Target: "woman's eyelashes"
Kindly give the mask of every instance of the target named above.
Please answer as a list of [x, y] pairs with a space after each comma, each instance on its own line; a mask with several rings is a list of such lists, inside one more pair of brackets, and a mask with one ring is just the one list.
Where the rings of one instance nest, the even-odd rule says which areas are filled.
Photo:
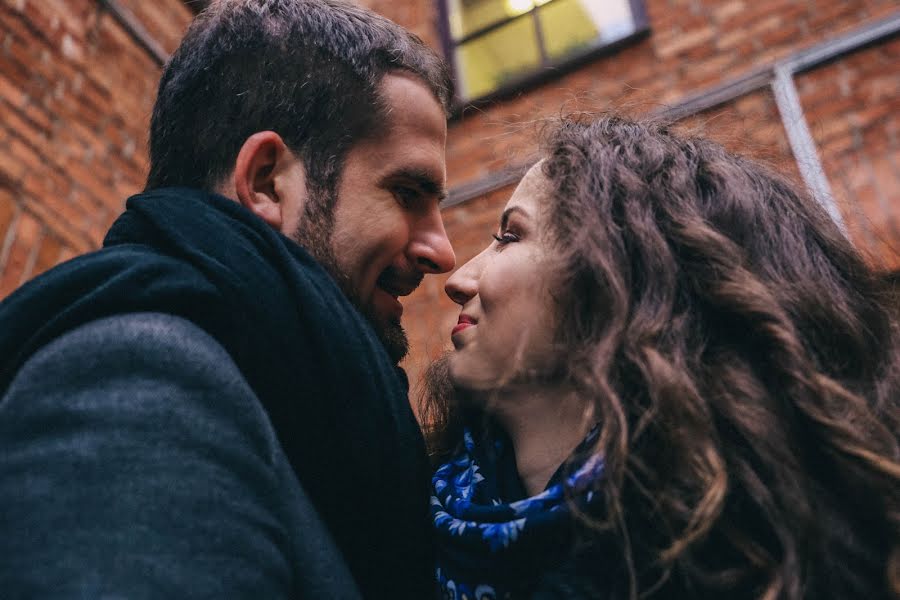
[[498, 234], [493, 234], [492, 237], [496, 240], [498, 244], [502, 246], [506, 245], [510, 243], [519, 241], [520, 237], [516, 234], [512, 232], [507, 230], [508, 231], [503, 231]]

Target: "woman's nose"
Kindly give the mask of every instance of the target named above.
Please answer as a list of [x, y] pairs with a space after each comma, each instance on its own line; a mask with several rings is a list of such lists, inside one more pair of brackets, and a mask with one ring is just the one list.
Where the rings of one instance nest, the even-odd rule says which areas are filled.
[[480, 255], [475, 257], [467, 262], [449, 277], [445, 285], [445, 292], [452, 301], [462, 306], [478, 294], [478, 276], [480, 273]]

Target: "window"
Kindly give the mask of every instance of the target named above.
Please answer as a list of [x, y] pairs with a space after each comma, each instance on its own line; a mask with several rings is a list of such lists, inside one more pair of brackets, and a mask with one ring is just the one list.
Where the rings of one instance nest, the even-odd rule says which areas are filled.
[[647, 21], [641, 0], [441, 0], [446, 49], [455, 69], [459, 100], [469, 102], [521, 87], [563, 67], [646, 31]]

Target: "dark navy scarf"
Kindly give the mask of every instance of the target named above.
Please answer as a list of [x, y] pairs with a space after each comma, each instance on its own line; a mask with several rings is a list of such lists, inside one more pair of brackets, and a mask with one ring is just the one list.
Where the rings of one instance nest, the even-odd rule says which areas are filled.
[[468, 427], [464, 432], [462, 448], [452, 459], [438, 468], [432, 479], [431, 516], [437, 533], [438, 551], [437, 575], [442, 597], [448, 599], [494, 600], [525, 597], [533, 591], [543, 573], [556, 568], [572, 554], [577, 524], [572, 512], [573, 504], [582, 510], [590, 510], [595, 503], [591, 485], [603, 474], [603, 460], [589, 452], [597, 436], [596, 427], [575, 451], [569, 461], [557, 470], [544, 492], [528, 498], [516, 471], [515, 457], [509, 440], [495, 430], [492, 435], [476, 436]]
[[101, 250], [69, 261], [23, 286], [0, 305], [0, 397], [26, 358], [54, 338], [89, 321], [118, 314], [152, 311], [185, 317], [212, 335], [227, 350], [266, 409], [292, 467], [332, 533], [365, 595], [422, 598], [432, 586], [433, 559], [427, 508], [429, 469], [421, 435], [407, 400], [405, 379], [391, 362], [369, 325], [343, 295], [331, 277], [298, 245], [278, 233], [234, 201], [191, 189], [162, 189], [129, 198], [125, 212], [112, 226]]

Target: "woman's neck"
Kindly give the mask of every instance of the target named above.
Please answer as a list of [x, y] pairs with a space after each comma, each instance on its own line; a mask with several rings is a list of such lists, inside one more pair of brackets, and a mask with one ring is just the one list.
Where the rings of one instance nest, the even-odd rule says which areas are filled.
[[594, 423], [590, 405], [571, 390], [556, 387], [540, 388], [531, 386], [499, 393], [490, 401], [489, 411], [510, 437], [515, 453], [518, 473], [528, 494], [535, 495], [544, 490], [554, 473], [586, 436]]

